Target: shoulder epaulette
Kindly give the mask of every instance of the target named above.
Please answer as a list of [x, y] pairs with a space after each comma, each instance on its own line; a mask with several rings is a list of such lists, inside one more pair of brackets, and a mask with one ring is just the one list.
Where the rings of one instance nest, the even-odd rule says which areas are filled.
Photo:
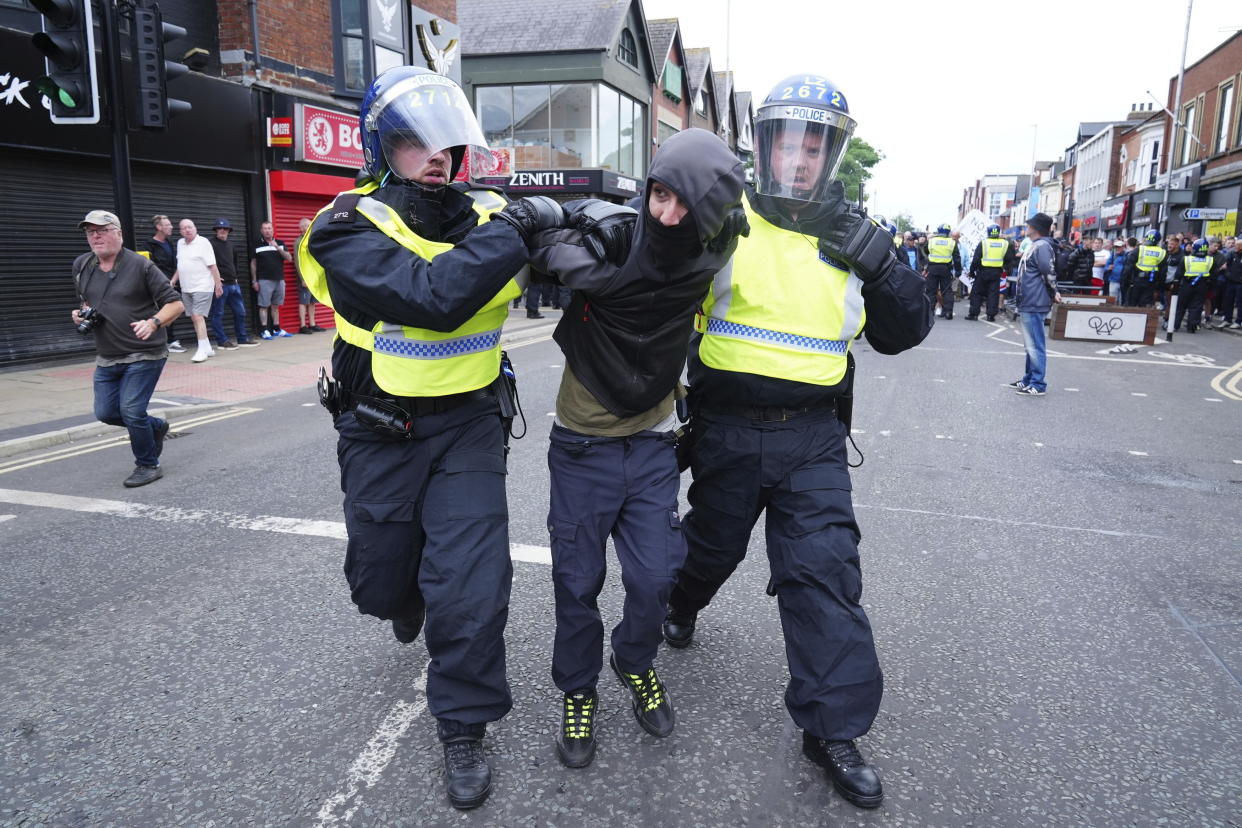
[[356, 210], [361, 194], [352, 192], [339, 194], [332, 205], [329, 223], [353, 223], [356, 216]]

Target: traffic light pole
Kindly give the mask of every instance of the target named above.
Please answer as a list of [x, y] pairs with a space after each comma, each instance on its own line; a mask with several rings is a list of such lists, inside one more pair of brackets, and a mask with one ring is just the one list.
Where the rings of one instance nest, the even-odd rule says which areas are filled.
[[133, 217], [132, 192], [128, 139], [121, 71], [122, 67], [119, 28], [119, 12], [116, 0], [102, 0], [100, 4], [102, 15], [102, 26], [105, 43], [107, 89], [112, 137], [112, 173], [114, 198], [125, 241], [131, 249], [137, 249]]

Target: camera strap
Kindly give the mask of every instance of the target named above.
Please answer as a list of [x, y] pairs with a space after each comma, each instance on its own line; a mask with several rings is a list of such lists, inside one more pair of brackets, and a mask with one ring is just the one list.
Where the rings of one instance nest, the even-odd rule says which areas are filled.
[[77, 292], [80, 300], [83, 305], [87, 304], [81, 282], [82, 273], [90, 267], [92, 275], [99, 261], [97, 255], [93, 254], [85, 260], [82, 265], [73, 275]]

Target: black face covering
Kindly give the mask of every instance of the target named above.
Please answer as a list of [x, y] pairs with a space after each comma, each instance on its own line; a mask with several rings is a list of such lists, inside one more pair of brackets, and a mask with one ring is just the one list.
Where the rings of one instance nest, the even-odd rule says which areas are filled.
[[644, 209], [644, 227], [647, 237], [647, 243], [642, 247], [650, 264], [658, 270], [667, 271], [682, 265], [702, 252], [702, 243], [698, 237], [698, 229], [689, 212], [677, 225], [670, 227], [666, 226], [650, 215], [649, 211]]

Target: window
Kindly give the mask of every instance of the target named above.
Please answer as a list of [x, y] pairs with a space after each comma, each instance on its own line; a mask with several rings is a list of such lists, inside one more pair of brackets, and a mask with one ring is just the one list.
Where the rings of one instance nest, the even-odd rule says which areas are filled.
[[339, 39], [338, 92], [359, 94], [365, 91], [372, 79], [387, 69], [407, 64], [408, 54], [405, 35], [406, 25], [402, 4], [396, 0], [337, 0], [335, 8]]
[[705, 114], [705, 102], [702, 87], [695, 94], [693, 102], [693, 108], [696, 113], [701, 115]]
[[676, 126], [672, 126], [662, 121], [657, 121], [656, 128], [657, 131], [656, 140], [657, 145], [662, 145], [666, 140], [679, 131]]
[[549, 168], [551, 160], [550, 148], [551, 144], [549, 109], [549, 85], [513, 86], [514, 113], [513, 144], [515, 148], [515, 163], [518, 168]]
[[607, 85], [591, 83], [475, 87], [476, 111], [488, 145], [514, 147], [514, 169], [571, 168], [600, 167], [631, 175], [640, 174], [644, 168], [645, 107]]
[[551, 146], [552, 152], [551, 165], [555, 168], [578, 168], [592, 166], [592, 124], [595, 107], [593, 96], [596, 86], [589, 84], [558, 84], [551, 87]]
[[365, 91], [367, 84], [365, 77], [363, 26], [363, 14], [361, 0], [341, 0], [340, 6], [341, 24], [341, 47], [345, 90]]
[[1197, 113], [1197, 102], [1192, 101], [1184, 107], [1182, 121], [1184, 128], [1179, 134], [1180, 141], [1179, 166], [1184, 166], [1190, 163], [1198, 154], [1192, 149], [1193, 137], [1195, 130], [1195, 121]]
[[598, 137], [597, 162], [598, 166], [615, 171], [619, 169], [620, 132], [619, 127], [620, 94], [608, 86], [599, 86], [597, 133]]
[[622, 30], [618, 46], [618, 58], [624, 63], [632, 67], [637, 68], [638, 64], [638, 54], [635, 39], [631, 31], [627, 28]]
[[1225, 153], [1229, 147], [1229, 135], [1231, 122], [1230, 115], [1233, 107], [1234, 91], [1233, 82], [1222, 87], [1219, 95], [1215, 134], [1214, 154]]
[[683, 75], [681, 67], [674, 65], [670, 59], [665, 65], [662, 87], [663, 94], [675, 102], [680, 103], [682, 99], [682, 81]]

